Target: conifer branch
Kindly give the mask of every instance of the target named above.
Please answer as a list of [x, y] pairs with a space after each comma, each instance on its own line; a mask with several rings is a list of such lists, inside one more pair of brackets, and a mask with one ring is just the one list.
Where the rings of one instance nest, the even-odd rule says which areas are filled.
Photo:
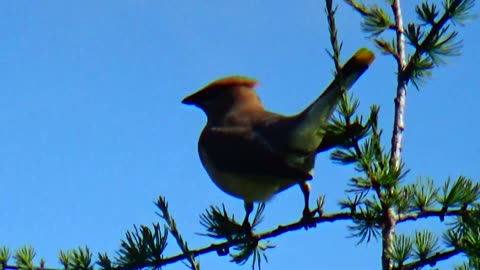
[[400, 0], [393, 0], [391, 7], [395, 17], [396, 37], [396, 46], [397, 71], [398, 75], [397, 82], [397, 91], [395, 99], [395, 110], [393, 130], [391, 146], [391, 157], [390, 162], [392, 166], [398, 168], [401, 163], [401, 156], [403, 136], [404, 128], [405, 128], [404, 119], [405, 111], [407, 83], [409, 81], [400, 75], [404, 73], [406, 60], [406, 56], [404, 30], [402, 12], [400, 4]]
[[[295, 231], [303, 229], [305, 225], [302, 220], [296, 222], [285, 225], [280, 225], [275, 229], [265, 232], [258, 234], [252, 236], [258, 241], [276, 237], [291, 231]], [[222, 253], [230, 248], [239, 244], [241, 244], [242, 240], [234, 241], [226, 241], [219, 243], [210, 245], [206, 247], [193, 250], [190, 250], [190, 254], [196, 257], [200, 255], [213, 252]], [[313, 223], [317, 224], [329, 222], [334, 222], [344, 220], [352, 220], [353, 214], [349, 212], [342, 212], [334, 214], [318, 216], [313, 219]], [[162, 265], [170, 264], [178, 261], [186, 259], [185, 254], [179, 254], [174, 256], [165, 258]]]
[[434, 255], [422, 260], [420, 260], [410, 263], [407, 264], [397, 268], [392, 268], [395, 270], [410, 270], [419, 269], [427, 265], [432, 267], [434, 266], [440, 261], [446, 260], [452, 257], [461, 253], [462, 253], [462, 251], [454, 248], [450, 250], [442, 252], [438, 252]]
[[333, 0], [327, 0], [325, 1], [326, 5], [325, 11], [326, 11], [329, 30], [330, 44], [331, 42], [332, 51], [331, 53], [327, 51], [332, 59], [334, 63], [335, 67], [335, 72], [337, 75], [341, 68], [340, 61], [340, 55], [341, 49], [343, 44], [340, 42], [338, 42], [338, 33], [335, 21], [335, 15], [337, 8], [337, 7], [333, 8]]
[[447, 8], [442, 16], [437, 22], [433, 22], [430, 30], [423, 41], [419, 44], [414, 53], [410, 58], [405, 68], [399, 75], [399, 80], [409, 81], [412, 77], [416, 66], [421, 59], [422, 55], [428, 52], [433, 42], [438, 36], [449, 20], [451, 20], [456, 11], [466, 0], [455, 0], [451, 2], [451, 5], [445, 7]]
[[[402, 80], [399, 76], [397, 83], [397, 91], [395, 101], [395, 109], [391, 148], [390, 166], [397, 169], [400, 168], [401, 162], [401, 155], [404, 127], [404, 121], [406, 97], [407, 81]], [[389, 254], [391, 254], [395, 231], [396, 223], [397, 221], [395, 211], [390, 204], [384, 209], [384, 217], [385, 221], [382, 230], [382, 264], [383, 270], [390, 270], [393, 266], [393, 262]], [[395, 20], [396, 44], [397, 45], [396, 50], [397, 70], [398, 74], [402, 73], [405, 67], [405, 40], [403, 30], [404, 29], [402, 11], [400, 3], [400, 0], [393, 0], [391, 6]]]
[[168, 204], [164, 196], [160, 196], [158, 200], [155, 204], [161, 211], [161, 213], [157, 213], [157, 215], [164, 219], [167, 224], [169, 230], [175, 239], [183, 254], [189, 263], [188, 267], [193, 270], [199, 270], [201, 265], [197, 262], [189, 249], [188, 244], [183, 239], [179, 232], [174, 219], [169, 213], [168, 208]]
[[440, 209], [441, 210], [427, 210], [416, 213], [412, 213], [399, 215], [397, 222], [398, 223], [409, 221], [414, 221], [420, 219], [428, 218], [433, 217], [443, 218], [445, 216], [459, 216], [466, 211], [460, 210], [449, 210], [446, 212]]

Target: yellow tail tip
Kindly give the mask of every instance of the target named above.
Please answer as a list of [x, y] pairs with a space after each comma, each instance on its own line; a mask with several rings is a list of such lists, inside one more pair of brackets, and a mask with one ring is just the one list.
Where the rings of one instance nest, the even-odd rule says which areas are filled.
[[374, 53], [371, 51], [365, 48], [361, 48], [356, 52], [352, 58], [358, 63], [362, 63], [368, 65], [369, 65], [374, 61], [375, 57]]

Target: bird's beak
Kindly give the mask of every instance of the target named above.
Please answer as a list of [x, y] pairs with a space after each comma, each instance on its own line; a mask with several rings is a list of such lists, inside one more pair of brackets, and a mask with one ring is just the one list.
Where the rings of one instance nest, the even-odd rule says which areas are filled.
[[182, 101], [182, 104], [190, 105], [194, 105], [196, 104], [195, 99], [195, 94], [185, 97]]

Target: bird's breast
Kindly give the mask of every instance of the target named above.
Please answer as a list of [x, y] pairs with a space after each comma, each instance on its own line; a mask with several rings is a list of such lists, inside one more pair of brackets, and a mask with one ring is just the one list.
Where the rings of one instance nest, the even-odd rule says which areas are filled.
[[267, 201], [272, 198], [275, 194], [288, 188], [298, 183], [290, 179], [281, 179], [276, 177], [242, 174], [229, 172], [222, 170], [216, 166], [209, 157], [207, 151], [199, 145], [199, 155], [202, 163], [209, 176], [218, 188], [230, 195], [244, 200], [250, 202], [262, 202]]

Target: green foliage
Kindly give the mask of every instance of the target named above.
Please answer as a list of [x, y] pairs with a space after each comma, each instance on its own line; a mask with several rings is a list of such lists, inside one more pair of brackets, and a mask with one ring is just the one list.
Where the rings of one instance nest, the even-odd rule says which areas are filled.
[[[433, 179], [419, 179], [416, 184], [404, 186], [402, 182], [408, 171], [403, 163], [398, 166], [392, 166], [389, 152], [382, 147], [381, 139], [382, 131], [376, 128], [375, 120], [371, 122], [368, 135], [364, 141], [353, 142], [354, 148], [336, 150], [331, 156], [333, 160], [342, 164], [354, 164], [361, 175], [352, 178], [349, 192], [360, 194], [351, 199], [341, 202], [341, 206], [352, 210], [355, 225], [350, 227], [353, 236], [359, 237], [361, 242], [381, 233], [379, 228], [385, 228], [402, 222], [413, 221], [420, 218], [437, 217], [443, 222], [446, 216], [455, 216], [455, 222], [449, 224], [444, 236], [446, 245], [439, 244], [438, 237], [429, 231], [416, 232], [413, 238], [401, 234], [394, 238], [390, 250], [390, 256], [395, 267], [399, 269], [417, 269], [427, 265], [433, 265], [437, 262], [459, 253], [468, 254], [470, 262], [464, 265], [464, 269], [475, 268], [479, 251], [480, 220], [475, 219], [480, 197], [479, 193], [480, 189], [479, 184], [462, 176], [453, 181], [449, 178], [441, 188], [435, 187]], [[462, 47], [458, 32], [454, 27], [474, 18], [471, 13], [475, 0], [447, 0], [435, 2], [423, 1], [414, 8], [419, 22], [407, 22], [405, 28], [401, 17], [399, 21], [400, 7], [397, 1], [389, 1], [392, 14], [376, 5], [366, 5], [353, 0], [346, 0], [363, 18], [362, 27], [382, 53], [393, 56], [398, 66], [398, 87], [406, 87], [409, 81], [418, 88], [420, 83], [430, 76], [434, 67], [446, 63], [448, 57], [459, 55]], [[389, 41], [386, 36], [390, 31], [396, 38]], [[354, 112], [358, 106], [358, 103], [350, 103]], [[408, 43], [403, 42], [401, 30]], [[351, 113], [342, 115], [352, 117]], [[336, 125], [343, 124], [337, 120]], [[383, 265], [388, 268], [388, 263]]]
[[442, 206], [443, 211], [450, 207], [454, 207], [464, 209], [478, 201], [480, 197], [480, 184], [476, 183], [474, 184], [472, 180], [462, 176], [452, 183], [451, 179], [448, 179], [443, 186], [441, 190], [441, 194], [437, 198], [438, 202], [443, 205]]
[[34, 265], [33, 260], [36, 255], [36, 253], [33, 247], [28, 246], [24, 246], [17, 250], [17, 251], [13, 257], [14, 258], [16, 262], [15, 263], [17, 267], [24, 269], [31, 269], [35, 268]]
[[417, 183], [407, 186], [407, 193], [412, 195], [411, 198], [412, 199], [411, 203], [414, 210], [424, 211], [426, 209], [431, 207], [435, 204], [437, 200], [437, 196], [439, 189], [434, 187], [433, 179], [428, 178], [424, 181], [418, 178]]
[[335, 65], [335, 70], [334, 75], [336, 75], [340, 69], [340, 53], [344, 43], [338, 41], [338, 33], [336, 28], [335, 19], [335, 15], [337, 11], [337, 7], [333, 7], [333, 0], [325, 0], [326, 7], [325, 8], [325, 12], [327, 16], [329, 31], [330, 41], [332, 45], [332, 52], [327, 50], [327, 52], [332, 59]]
[[367, 32], [370, 32], [372, 35], [377, 36], [390, 28], [394, 27], [391, 19], [387, 13], [377, 6], [373, 6], [372, 8], [368, 9], [368, 12], [362, 24], [362, 29]]
[[444, 238], [448, 246], [458, 249], [464, 250], [466, 254], [474, 258], [480, 258], [480, 240], [479, 242], [480, 228], [479, 226], [480, 222], [480, 210], [477, 203], [476, 207], [471, 209], [471, 211], [465, 211], [463, 215], [458, 216], [454, 221], [450, 223], [451, 229], [444, 234]]
[[[187, 242], [183, 240], [183, 239], [172, 216], [170, 214], [168, 210], [168, 204], [163, 196], [160, 196], [155, 205], [160, 209], [161, 213], [157, 212], [158, 216], [165, 220], [168, 229], [175, 239], [178, 245], [187, 259], [189, 264], [187, 264], [188, 268], [195, 270], [199, 270], [200, 268], [199, 264], [195, 260], [194, 256], [189, 250]], [[164, 246], [161, 250], [155, 251], [158, 254], [162, 253]], [[160, 256], [159, 258], [157, 254], [158, 260], [162, 260]], [[166, 236], [165, 238], [165, 246], [166, 244]]]
[[424, 2], [416, 6], [415, 10], [417, 14], [419, 19], [425, 24], [434, 25], [437, 18], [439, 14], [439, 10], [437, 8], [437, 4], [433, 3]]
[[[375, 5], [369, 6], [361, 4], [353, 0], [346, 0], [347, 3], [363, 16], [362, 29], [373, 37], [373, 40], [382, 53], [394, 56], [398, 63], [403, 67], [399, 74], [400, 78], [406, 82], [411, 81], [418, 89], [420, 83], [424, 81], [426, 77], [430, 76], [433, 68], [437, 65], [446, 63], [447, 57], [454, 56], [458, 56], [462, 47], [461, 41], [458, 37], [458, 32], [451, 29], [454, 24], [462, 24], [475, 18], [471, 11], [475, 3], [475, 0], [446, 0], [442, 1], [442, 9], [435, 3], [425, 1], [417, 5], [415, 9], [419, 22], [409, 22], [403, 30], [404, 34], [408, 41], [411, 49], [411, 53], [407, 60], [403, 58], [398, 48], [397, 40], [387, 41], [383, 36], [387, 30], [398, 32], [396, 24], [390, 19], [390, 15], [383, 9]], [[396, 9], [391, 1], [392, 9]]]
[[79, 246], [79, 248], [69, 251], [67, 255], [69, 258], [68, 270], [69, 269], [89, 270], [93, 270], [92, 258], [92, 254], [88, 247], [83, 248]]
[[414, 250], [415, 258], [419, 260], [424, 260], [432, 255], [439, 250], [439, 248], [438, 237], [436, 236], [432, 233], [428, 231], [418, 231], [415, 233]]
[[[230, 216], [227, 211], [224, 205], [222, 205], [222, 210], [215, 206], [213, 206], [203, 214], [200, 217], [200, 223], [206, 228], [208, 233], [204, 234], [205, 235], [213, 238], [220, 239], [224, 238], [230, 241], [236, 241], [240, 239], [245, 238], [245, 231], [242, 225], [235, 220], [234, 215]], [[253, 229], [256, 225], [254, 222]]]
[[451, 13], [451, 17], [454, 22], [462, 24], [477, 18], [478, 17], [470, 12], [473, 8], [475, 4], [475, 0], [464, 0], [460, 1], [456, 0], [446, 0], [443, 4], [445, 10], [447, 10]]
[[109, 257], [106, 253], [98, 253], [98, 255], [99, 259], [97, 263], [100, 267], [102, 269], [106, 270], [110, 270], [114, 269], [114, 267], [113, 263]]
[[[251, 256], [252, 258], [252, 269], [256, 264], [260, 270], [260, 267], [262, 259], [268, 262], [268, 259], [265, 253], [267, 249], [275, 247], [267, 242], [262, 243], [253, 235], [251, 231], [247, 229], [241, 224], [236, 221], [233, 215], [229, 215], [223, 204], [222, 209], [213, 206], [203, 214], [201, 216], [201, 224], [206, 228], [208, 233], [202, 234], [217, 239], [225, 239], [230, 243], [237, 252], [232, 254], [230, 254], [234, 263], [241, 264], [246, 263]], [[258, 206], [255, 212], [252, 224], [252, 230], [262, 221], [265, 204], [261, 202]], [[225, 254], [229, 253], [227, 248], [219, 252]]]
[[366, 200], [363, 204], [355, 214], [352, 220], [355, 224], [347, 226], [351, 231], [351, 237], [359, 237], [357, 244], [359, 244], [365, 241], [369, 242], [373, 239], [381, 239], [381, 217], [378, 211], [373, 206], [374, 204], [370, 201]]
[[455, 267], [455, 270], [473, 270], [480, 269], [480, 259], [477, 258], [472, 260], [472, 259], [468, 262], [464, 262], [462, 265], [458, 266]]
[[3, 246], [1, 247], [0, 248], [0, 264], [2, 269], [4, 269], [7, 264], [7, 263], [11, 257], [11, 255], [10, 251], [8, 247]]
[[139, 230], [135, 225], [133, 231], [127, 231], [125, 235], [126, 239], [121, 241], [121, 247], [117, 252], [118, 256], [117, 261], [118, 267], [123, 268], [135, 268], [151, 267], [155, 269], [160, 269], [160, 267], [163, 263], [163, 252], [167, 244], [168, 233], [165, 227], [163, 233], [158, 223], [155, 223], [153, 226], [153, 230], [146, 226], [141, 226]]
[[[394, 228], [400, 223], [416, 221], [420, 219], [436, 218], [447, 226], [443, 234], [443, 242], [439, 242], [439, 236], [429, 231], [416, 231], [412, 234], [392, 234], [391, 245], [383, 250], [392, 264], [384, 264], [384, 269], [420, 269], [425, 266], [433, 266], [438, 262], [459, 254], [468, 256], [468, 262], [454, 268], [460, 270], [480, 269], [480, 184], [462, 175], [453, 181], [451, 177], [439, 188], [431, 178], [420, 178], [413, 184], [405, 184], [408, 171], [405, 164], [392, 162], [391, 153], [382, 141], [383, 132], [378, 123], [380, 107], [373, 104], [365, 117], [357, 113], [361, 103], [352, 96], [344, 95], [327, 129], [324, 151], [334, 148], [330, 158], [340, 165], [353, 165], [358, 174], [350, 179], [346, 199], [340, 201], [340, 207], [348, 211], [326, 216], [323, 210], [326, 197], [322, 196], [317, 199], [316, 217], [312, 218], [315, 224], [325, 221], [349, 220], [350, 237], [358, 238], [357, 244], [382, 239], [382, 243], [388, 242], [387, 227]], [[263, 261], [267, 261], [266, 250], [275, 246], [264, 240], [305, 226], [300, 222], [295, 222], [261, 234], [253, 234], [262, 219], [265, 205], [260, 203], [253, 217], [252, 228], [248, 228], [236, 221], [234, 216], [229, 214], [225, 207], [210, 206], [199, 218], [207, 233], [200, 234], [223, 242], [192, 250], [182, 236], [163, 196], [154, 203], [160, 211], [156, 214], [166, 223], [163, 227], [157, 222], [150, 227], [142, 225], [126, 232], [113, 260], [105, 253], [98, 253], [98, 260], [94, 262], [92, 253], [87, 246], [59, 253], [59, 260], [64, 269], [93, 269], [96, 263], [101, 269], [160, 269], [165, 265], [181, 261], [190, 269], [201, 269], [195, 257], [210, 252], [217, 252], [219, 256], [230, 255], [231, 261], [243, 265], [251, 259], [251, 268], [260, 267]], [[461, 41], [455, 26], [476, 18], [471, 13], [475, 0], [449, 0], [421, 2], [414, 8], [419, 21], [409, 22], [404, 27], [398, 20], [399, 8], [394, 0], [386, 1], [391, 7], [391, 13], [376, 5], [366, 5], [353, 0], [345, 0], [348, 4], [363, 17], [362, 28], [382, 53], [393, 56], [398, 65], [398, 88], [412, 82], [416, 87], [431, 74], [435, 67], [446, 62], [447, 57], [460, 55]], [[12, 253], [7, 247], [0, 247], [0, 269], [36, 269], [35, 257], [36, 253], [32, 247], [24, 246]], [[340, 53], [342, 47], [335, 24], [336, 8], [331, 0], [326, 0], [326, 8], [332, 51], [328, 51], [337, 71], [341, 68]], [[164, 255], [169, 235], [175, 239], [182, 253], [169, 257]], [[41, 259], [38, 264], [43, 270], [45, 262]], [[391, 39], [387, 34], [392, 34], [397, 38]], [[13, 257], [14, 264], [8, 264]]]
[[413, 243], [411, 239], [407, 236], [403, 234], [402, 234], [395, 236], [393, 248], [391, 251], [390, 255], [395, 262], [399, 267], [399, 268], [403, 267], [404, 263], [411, 257], [412, 257], [413, 249]]
[[362, 15], [364, 19], [362, 22], [362, 29], [373, 36], [377, 36], [381, 34], [385, 31], [389, 29], [394, 29], [395, 25], [389, 15], [383, 9], [376, 5], [368, 6], [353, 0], [346, 0], [345, 2], [354, 8], [358, 12]]

